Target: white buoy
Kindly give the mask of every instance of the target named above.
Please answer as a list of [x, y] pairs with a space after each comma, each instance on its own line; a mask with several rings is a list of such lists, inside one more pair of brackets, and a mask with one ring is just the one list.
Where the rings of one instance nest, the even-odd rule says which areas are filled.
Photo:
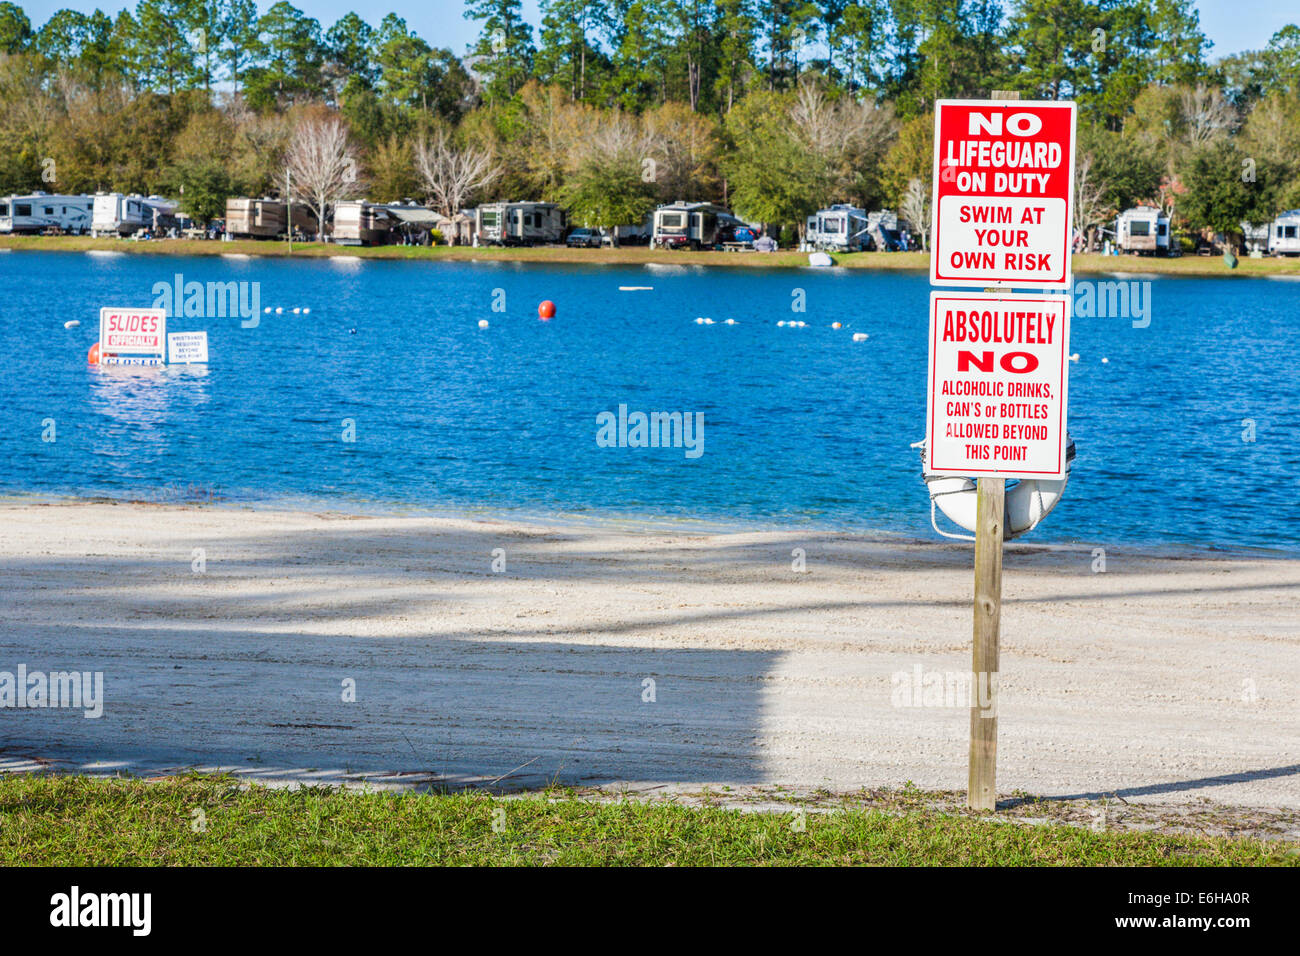
[[276, 307], [274, 311], [278, 315], [283, 313], [283, 307]]
[[1101, 359], [1102, 364], [1108, 364], [1109, 360], [1106, 356]]
[[863, 333], [859, 332], [853, 334], [852, 338], [854, 342], [859, 342], [866, 341], [869, 337], [867, 333]]
[[842, 323], [838, 321], [831, 324], [831, 328], [837, 330], [842, 328]]
[[1080, 357], [1078, 353], [1075, 353], [1068, 356], [1069, 361], [1077, 363]]
[[265, 314], [269, 314], [272, 312], [272, 308], [268, 306], [264, 308], [264, 312]]
[[729, 318], [725, 320], [724, 324], [731, 325], [737, 324], [733, 318]]
[[703, 317], [698, 317], [693, 321], [698, 325], [703, 325], [705, 321]]
[[704, 323], [704, 324], [708, 325], [715, 324], [713, 319], [711, 318], [705, 318]]
[[69, 329], [77, 327], [81, 324], [79, 320], [71, 320], [64, 323], [64, 328]]
[[485, 319], [480, 319], [478, 322], [478, 328], [483, 329], [489, 328], [489, 321]]
[[302, 310], [303, 315], [310, 314], [311, 310], [309, 307], [304, 307]]
[[779, 327], [784, 327], [787, 323], [783, 320], [779, 320], [777, 323], [778, 328]]
[[293, 314], [298, 315], [296, 314], [301, 314], [301, 308], [299, 307], [295, 307], [291, 310]]

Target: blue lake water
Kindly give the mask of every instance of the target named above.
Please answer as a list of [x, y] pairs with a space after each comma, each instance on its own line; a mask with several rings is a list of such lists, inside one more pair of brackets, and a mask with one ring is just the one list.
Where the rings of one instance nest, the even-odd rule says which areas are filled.
[[[215, 496], [234, 502], [307, 503], [341, 510], [508, 511], [526, 515], [612, 516], [875, 531], [934, 539], [914, 442], [924, 433], [929, 283], [923, 275], [856, 271], [248, 259], [9, 252], [0, 255], [0, 285], [8, 308], [0, 332], [0, 399], [9, 413], [0, 435], [0, 493], [155, 499]], [[1300, 281], [1160, 278], [1151, 281], [1151, 323], [1136, 329], [1128, 318], [1076, 318], [1071, 333], [1070, 425], [1079, 453], [1066, 497], [1029, 540], [1184, 545], [1300, 552], [1300, 374]], [[172, 283], [178, 273], [187, 281], [258, 282], [261, 305], [285, 309], [243, 329], [238, 318], [172, 318], [169, 331], [207, 329], [212, 356], [207, 368], [96, 369], [85, 364], [102, 305], [151, 306], [156, 283]], [[622, 404], [632, 410], [704, 412], [704, 454], [692, 460], [681, 449], [598, 448], [595, 416]], [[536, 304], [546, 298], [558, 304], [555, 321], [539, 323]], [[345, 418], [354, 422], [355, 442], [343, 441]], [[788, 318], [807, 321], [806, 329], [778, 328]], [[653, 291], [620, 292], [618, 286], [653, 286]], [[807, 311], [791, 312], [802, 289]], [[55, 442], [41, 440], [52, 418]]]

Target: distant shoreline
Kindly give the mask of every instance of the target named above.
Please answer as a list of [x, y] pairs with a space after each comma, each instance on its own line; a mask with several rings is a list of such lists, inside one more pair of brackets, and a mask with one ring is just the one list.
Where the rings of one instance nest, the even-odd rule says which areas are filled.
[[[508, 248], [456, 246], [388, 246], [360, 247], [294, 242], [292, 254], [284, 241], [238, 240], [227, 242], [200, 240], [173, 240], [135, 241], [107, 238], [74, 237], [0, 236], [0, 249], [65, 252], [114, 251], [127, 254], [208, 256], [231, 255], [313, 259], [345, 256], [371, 259], [446, 262], [469, 261], [638, 266], [647, 264], [753, 268], [807, 268], [807, 252], [753, 253], [671, 251], [634, 246], [611, 249], [571, 249], [563, 247]], [[1228, 269], [1219, 256], [1187, 256], [1172, 258], [1083, 254], [1074, 256], [1074, 272], [1079, 275], [1121, 273], [1198, 277], [1300, 276], [1300, 258], [1240, 258], [1237, 269]], [[851, 269], [925, 272], [929, 267], [929, 255], [919, 252], [834, 254], [835, 265]]]

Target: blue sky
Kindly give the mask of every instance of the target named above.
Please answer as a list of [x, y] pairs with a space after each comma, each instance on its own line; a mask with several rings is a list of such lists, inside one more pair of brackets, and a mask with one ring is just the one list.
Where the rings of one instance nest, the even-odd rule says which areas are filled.
[[[462, 0], [393, 0], [373, 6], [350, 0], [301, 0], [294, 4], [327, 27], [351, 10], [356, 10], [374, 26], [391, 10], [406, 19], [407, 24], [431, 44], [463, 53], [476, 35], [476, 24], [464, 19]], [[1263, 47], [1275, 31], [1288, 23], [1300, 21], [1300, 5], [1294, 0], [1196, 0], [1203, 28], [1213, 44], [1212, 56], [1220, 56]], [[41, 24], [56, 10], [67, 7], [88, 12], [97, 7], [113, 13], [127, 7], [134, 8], [135, 2], [70, 0], [13, 0], [22, 6], [35, 25]], [[524, 16], [536, 27], [540, 20], [538, 0], [523, 0]], [[259, 9], [266, 10], [276, 0], [258, 0]]]

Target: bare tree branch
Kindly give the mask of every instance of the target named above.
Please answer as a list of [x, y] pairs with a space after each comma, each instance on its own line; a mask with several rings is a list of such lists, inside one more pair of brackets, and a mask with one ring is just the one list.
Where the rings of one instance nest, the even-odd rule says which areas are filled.
[[308, 203], [316, 210], [320, 227], [319, 239], [323, 241], [327, 204], [341, 198], [345, 190], [358, 184], [358, 166], [356, 154], [348, 139], [348, 132], [343, 122], [335, 117], [303, 119], [295, 129], [286, 154], [285, 167], [293, 194]]
[[430, 139], [423, 138], [417, 143], [415, 158], [416, 172], [437, 210], [446, 216], [454, 216], [466, 203], [475, 190], [485, 187], [497, 178], [502, 170], [495, 164], [490, 150], [479, 148], [456, 149], [446, 129], [438, 128]]

